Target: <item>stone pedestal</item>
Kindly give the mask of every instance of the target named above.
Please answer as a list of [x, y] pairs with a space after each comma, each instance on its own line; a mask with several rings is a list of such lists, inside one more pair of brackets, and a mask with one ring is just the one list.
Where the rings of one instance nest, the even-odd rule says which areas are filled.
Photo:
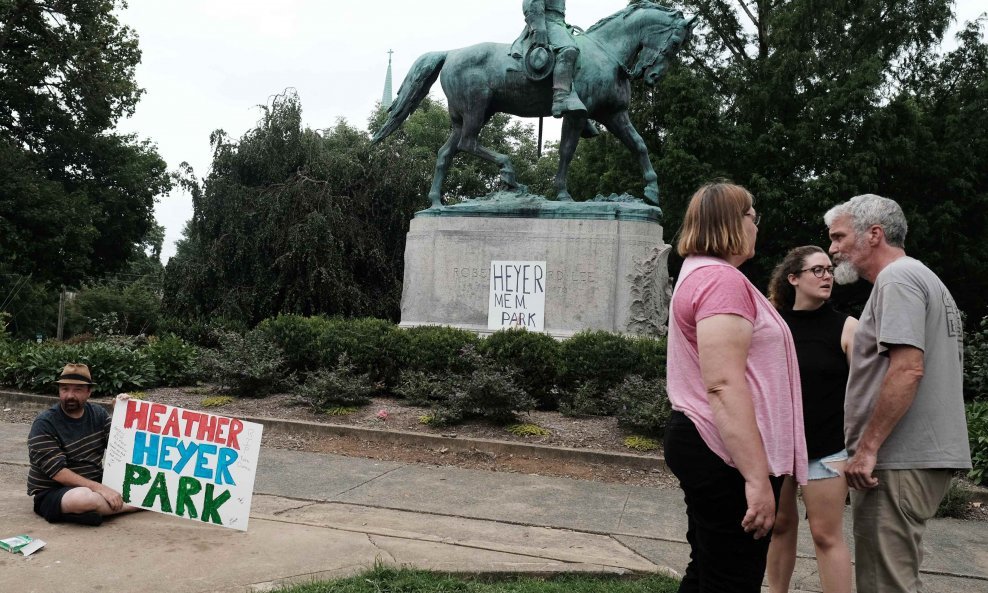
[[487, 326], [491, 261], [546, 261], [545, 310], [545, 333], [563, 339], [583, 330], [603, 330], [626, 334], [657, 336], [665, 334], [669, 300], [668, 253], [670, 246], [664, 243], [659, 209], [639, 203], [550, 203], [539, 198], [506, 202], [476, 202], [422, 211], [412, 220], [406, 243], [403, 292], [401, 306], [401, 326], [449, 325], [485, 334], [490, 332]]

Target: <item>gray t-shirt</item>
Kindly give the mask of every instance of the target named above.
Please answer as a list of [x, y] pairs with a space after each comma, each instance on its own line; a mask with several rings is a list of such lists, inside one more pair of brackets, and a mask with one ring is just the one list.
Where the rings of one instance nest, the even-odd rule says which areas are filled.
[[914, 346], [924, 351], [924, 373], [911, 407], [900, 420], [878, 452], [877, 469], [944, 468], [971, 468], [971, 462], [962, 390], [963, 336], [960, 315], [952, 296], [937, 276], [922, 263], [910, 257], [901, 257], [886, 267], [879, 273], [856, 330], [845, 404], [845, 437], [848, 450], [852, 455], [876, 402], [889, 364], [888, 347], [898, 345]]

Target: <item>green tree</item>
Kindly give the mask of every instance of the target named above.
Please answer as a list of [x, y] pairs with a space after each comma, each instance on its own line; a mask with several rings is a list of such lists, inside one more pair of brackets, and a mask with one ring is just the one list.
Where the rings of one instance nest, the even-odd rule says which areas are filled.
[[[368, 316], [396, 318], [400, 301], [405, 235], [415, 211], [425, 207], [437, 150], [448, 134], [449, 118], [443, 105], [427, 99], [400, 129], [379, 146], [371, 146], [368, 134], [341, 121], [331, 128], [317, 131], [303, 127], [301, 103], [291, 90], [264, 106], [257, 126], [235, 142], [218, 130], [211, 138], [214, 156], [209, 176], [200, 182], [187, 167], [181, 179], [193, 196], [194, 214], [166, 270], [164, 305], [167, 312], [186, 319], [219, 316], [254, 323], [277, 314]], [[496, 186], [497, 170], [476, 159], [465, 157], [456, 161], [446, 187], [453, 198], [485, 194]], [[493, 118], [483, 139], [500, 151], [521, 153], [520, 164], [536, 152], [529, 128], [511, 124], [507, 118]], [[380, 110], [371, 117], [370, 128], [380, 124]]]
[[[907, 248], [940, 274], [971, 318], [978, 319], [988, 309], [988, 274], [972, 272], [986, 269], [988, 248], [981, 239], [988, 230], [988, 171], [985, 44], [982, 23], [969, 24], [959, 36], [960, 48], [943, 55], [939, 49], [951, 16], [951, 0], [870, 0], [821, 3], [808, 0], [759, 1], [687, 0], [674, 3], [687, 13], [699, 15], [701, 23], [680, 62], [656, 88], [633, 85], [632, 120], [645, 139], [659, 175], [666, 230], [674, 237], [689, 197], [700, 184], [723, 176], [751, 189], [763, 215], [757, 255], [744, 269], [759, 286], [765, 286], [769, 271], [789, 248], [804, 243], [827, 244], [821, 215], [831, 206], [860, 193], [878, 193], [899, 200], [912, 224]], [[599, 191], [635, 191], [637, 180], [633, 161], [613, 138], [606, 135], [579, 148], [572, 170], [575, 195], [583, 199]], [[868, 292], [859, 287], [842, 292], [845, 299]]]
[[134, 71], [141, 57], [134, 31], [120, 24], [114, 13], [123, 3], [111, 0], [8, 0], [0, 3], [0, 257], [6, 272], [32, 276], [34, 281], [76, 284], [82, 279], [120, 270], [137, 250], [154, 224], [153, 209], [155, 197], [168, 191], [170, 183], [165, 164], [151, 143], [111, 131], [120, 117], [131, 114], [142, 92], [134, 82]]

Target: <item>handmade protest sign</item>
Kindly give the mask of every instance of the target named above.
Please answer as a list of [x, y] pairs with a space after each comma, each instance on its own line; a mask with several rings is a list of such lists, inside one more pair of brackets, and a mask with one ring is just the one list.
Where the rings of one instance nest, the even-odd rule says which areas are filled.
[[494, 330], [521, 327], [535, 331], [544, 331], [544, 325], [546, 266], [546, 261], [491, 261], [489, 309], [488, 310], [488, 329]]
[[120, 492], [126, 504], [162, 513], [245, 531], [247, 527], [263, 425], [157, 403], [130, 399], [119, 400], [114, 409], [102, 483]]

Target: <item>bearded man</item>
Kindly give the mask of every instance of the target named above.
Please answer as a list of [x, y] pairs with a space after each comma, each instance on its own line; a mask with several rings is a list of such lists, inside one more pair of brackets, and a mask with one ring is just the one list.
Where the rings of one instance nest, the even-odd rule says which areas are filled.
[[960, 314], [952, 296], [940, 279], [920, 261], [906, 255], [904, 243], [908, 226], [900, 205], [890, 199], [867, 193], [829, 210], [824, 217], [832, 243], [829, 250], [836, 264], [835, 279], [844, 284], [863, 277], [874, 285], [856, 330], [845, 402], [845, 441], [850, 458], [844, 471], [852, 491], [857, 592], [922, 591], [919, 571], [922, 554], [922, 538], [927, 521], [934, 516], [956, 470], [971, 468], [971, 463], [962, 391], [963, 333]]
[[[57, 382], [59, 402], [39, 415], [33, 423], [28, 439], [30, 466], [27, 483], [29, 495], [34, 496], [34, 512], [51, 523], [66, 522], [97, 526], [101, 524], [104, 516], [140, 510], [124, 503], [120, 493], [102, 484], [102, 460], [109, 441], [111, 416], [103, 407], [89, 403], [93, 385], [90, 370], [86, 364], [69, 363], [64, 367]], [[128, 399], [123, 393], [118, 399]]]

